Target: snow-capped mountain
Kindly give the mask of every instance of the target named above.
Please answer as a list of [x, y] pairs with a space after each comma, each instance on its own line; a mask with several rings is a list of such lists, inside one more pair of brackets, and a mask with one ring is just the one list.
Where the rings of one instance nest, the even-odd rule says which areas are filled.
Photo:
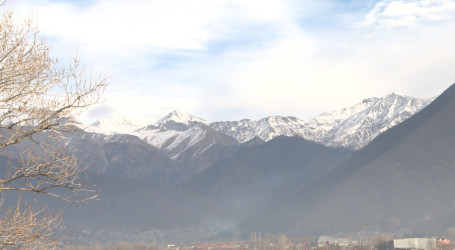
[[256, 136], [265, 141], [268, 141], [280, 135], [291, 136], [297, 136], [329, 146], [334, 147], [345, 147], [353, 149], [359, 149], [363, 147], [378, 135], [388, 129], [400, 123], [419, 111], [430, 103], [434, 99], [422, 99], [405, 96], [393, 93], [383, 98], [373, 98], [365, 99], [360, 103], [350, 107], [326, 113], [307, 121], [290, 116], [286, 117], [274, 116], [268, 117], [257, 121], [251, 120], [246, 120], [226, 122], [216, 122], [209, 124], [212, 128], [236, 138], [240, 142], [244, 142], [252, 139]]
[[371, 98], [363, 100], [362, 102], [351, 107], [323, 114], [309, 121], [315, 132], [324, 136], [321, 138], [307, 138], [316, 141], [328, 146], [339, 147], [347, 147], [353, 149], [359, 149], [365, 146], [378, 135], [385, 131], [409, 118], [432, 102], [435, 98], [427, 99], [420, 99], [393, 93], [383, 98]]
[[136, 136], [164, 152], [168, 157], [174, 160], [180, 159], [185, 151], [192, 152], [195, 157], [215, 145], [231, 145], [235, 143], [243, 143], [258, 137], [264, 141], [268, 141], [278, 136], [298, 136], [331, 147], [344, 147], [352, 149], [360, 149], [381, 133], [407, 119], [429, 104], [434, 99], [421, 99], [393, 93], [383, 98], [370, 98], [350, 107], [326, 113], [310, 120], [301, 120], [295, 117], [270, 116], [259, 120], [222, 121], [210, 123], [201, 118], [178, 111], [173, 111], [155, 122], [150, 123], [146, 126], [142, 123], [135, 122], [120, 115], [114, 115], [106, 119], [101, 120], [95, 123], [87, 129], [91, 132], [108, 134], [117, 133], [131, 134]]
[[102, 138], [104, 143], [117, 141], [118, 135], [125, 134], [131, 135], [151, 145], [161, 151], [163, 155], [178, 163], [184, 163], [186, 169], [191, 173], [198, 173], [210, 165], [231, 152], [230, 146], [239, 144], [235, 139], [230, 136], [214, 130], [209, 127], [209, 123], [201, 118], [177, 111], [173, 111], [160, 119], [155, 119], [155, 122], [151, 122], [146, 125], [137, 121], [128, 119], [121, 115], [115, 114], [107, 118], [94, 123], [90, 126], [77, 126], [89, 132], [91, 137], [98, 137]]
[[[395, 94], [391, 94], [383, 98], [370, 98], [350, 107], [326, 113], [310, 120], [301, 120], [295, 117], [270, 116], [259, 120], [246, 120], [210, 123], [201, 118], [181, 112], [175, 111], [159, 119], [150, 119], [146, 126], [141, 122], [116, 114], [95, 123], [91, 126], [76, 123], [74, 124], [86, 131], [78, 136], [68, 136], [66, 139], [75, 153], [87, 162], [98, 167], [97, 172], [116, 172], [121, 171], [116, 166], [126, 166], [131, 176], [152, 174], [158, 176], [171, 176], [165, 181], [170, 183], [186, 180], [198, 174], [220, 160], [233, 154], [241, 148], [264, 143], [278, 136], [297, 136], [329, 147], [342, 147], [356, 150], [362, 148], [381, 133], [407, 119], [429, 104], [433, 99], [421, 99]], [[92, 145], [93, 150], [78, 150], [82, 144]], [[144, 171], [140, 173], [128, 166], [143, 166]], [[153, 165], [151, 173], [146, 171], [147, 164]], [[103, 149], [101, 153], [92, 154], [99, 151], [99, 147]], [[151, 157], [157, 153], [160, 157]], [[157, 160], [152, 162], [150, 157]], [[135, 154], [139, 150], [142, 154]], [[148, 148], [143, 145], [152, 146]], [[107, 169], [109, 164], [111, 169]]]
[[161, 126], [161, 127], [165, 126], [171, 122], [176, 123], [183, 124], [189, 126], [193, 125], [194, 124], [209, 124], [204, 119], [179, 111], [173, 111], [159, 120], [156, 124], [156, 126]]
[[159, 120], [155, 123], [136, 130], [136, 131], [142, 139], [161, 150], [170, 151], [185, 141], [188, 147], [198, 142], [204, 137], [205, 133], [201, 126], [209, 124], [201, 118], [177, 111], [173, 111]]
[[[209, 123], [201, 118], [177, 111], [174, 111], [165, 116], [154, 124], [141, 128], [133, 133], [148, 143], [161, 150], [166, 156], [175, 161], [180, 162], [185, 162], [188, 168], [195, 167], [194, 172], [200, 172], [230, 151], [225, 148], [234, 145], [238, 142], [233, 138], [223, 133], [216, 131], [209, 127]], [[199, 159], [199, 156], [203, 158], [202, 163]], [[218, 151], [211, 155], [210, 152]], [[218, 152], [219, 149], [223, 149], [222, 152]]]
[[224, 122], [215, 122], [210, 124], [211, 127], [216, 130], [227, 134], [235, 138], [242, 143], [257, 137], [264, 141], [268, 141], [280, 135], [289, 136], [300, 136], [305, 138], [307, 134], [311, 132], [311, 129], [307, 127], [304, 121], [292, 116], [285, 117], [279, 116], [270, 116], [257, 121], [251, 120], [232, 121]]
[[91, 132], [107, 134], [129, 134], [134, 131], [138, 129], [148, 125], [156, 122], [160, 118], [153, 115], [147, 117], [135, 118], [131, 117], [127, 117], [118, 113], [112, 113], [109, 117], [101, 119], [92, 124], [85, 129], [86, 131]]

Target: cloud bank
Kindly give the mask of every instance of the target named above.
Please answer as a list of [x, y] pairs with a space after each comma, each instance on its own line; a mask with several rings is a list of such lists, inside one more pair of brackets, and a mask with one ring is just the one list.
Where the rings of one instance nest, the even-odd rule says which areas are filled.
[[175, 109], [186, 111], [212, 120], [229, 120], [245, 118], [259, 118], [269, 115], [291, 115], [308, 119], [323, 112], [357, 103], [366, 97], [386, 95], [393, 91], [420, 97], [436, 96], [454, 81], [455, 75], [451, 67], [455, 62], [455, 35], [448, 31], [455, 29], [455, 1], [439, 0], [336, 1], [332, 0], [318, 1], [275, 0], [267, 1], [218, 0], [184, 0], [150, 1], [90, 0], [79, 2], [57, 0], [23, 1], [17, 0], [8, 4], [24, 16], [31, 11], [44, 35], [52, 46], [57, 57], [65, 58], [77, 48], [85, 62], [96, 70], [106, 71], [112, 75], [112, 83], [107, 92], [103, 106], [121, 113], [147, 114], [154, 113], [160, 115]]

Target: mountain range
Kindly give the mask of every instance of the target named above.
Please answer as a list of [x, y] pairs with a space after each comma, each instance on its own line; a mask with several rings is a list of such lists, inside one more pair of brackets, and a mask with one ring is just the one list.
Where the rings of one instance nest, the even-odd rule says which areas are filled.
[[[155, 116], [150, 119], [150, 124], [146, 126], [117, 114], [98, 121], [90, 126], [84, 126], [86, 131], [109, 136], [117, 134], [128, 134], [139, 138], [163, 152], [169, 158], [177, 162], [190, 162], [199, 157], [207, 151], [217, 151], [216, 148], [223, 148], [233, 146], [258, 138], [265, 142], [279, 136], [297, 136], [330, 147], [343, 147], [355, 150], [362, 148], [381, 133], [407, 119], [430, 103], [434, 99], [422, 99], [405, 96], [393, 93], [383, 98], [370, 98], [350, 107], [326, 113], [309, 120], [303, 120], [290, 116], [270, 116], [257, 121], [248, 119], [237, 121], [228, 121], [208, 122], [201, 118], [192, 115], [177, 111], [172, 112], [157, 121]], [[220, 158], [217, 157], [207, 164], [198, 163], [192, 170], [198, 173]]]
[[[340, 147], [356, 150], [360, 149], [381, 133], [405, 120], [430, 103], [434, 99], [422, 99], [405, 96], [393, 93], [383, 98], [370, 98], [350, 107], [326, 113], [309, 120], [301, 120], [295, 117], [272, 116], [257, 120], [249, 120], [208, 122], [201, 118], [178, 111], [174, 111], [159, 119], [155, 116], [140, 120], [127, 118], [116, 113], [89, 126], [80, 124], [85, 133], [68, 137], [75, 143], [67, 143], [80, 159], [89, 166], [95, 166], [99, 169], [93, 171], [104, 173], [107, 165], [111, 165], [109, 172], [123, 164], [117, 171], [127, 171], [129, 176], [149, 176], [141, 171], [130, 171], [134, 168], [149, 171], [153, 180], [163, 183], [177, 183], [188, 180], [222, 159], [234, 153], [241, 144], [253, 141], [257, 144], [267, 142], [279, 136], [296, 136], [329, 147]], [[88, 141], [92, 141], [96, 149], [80, 151], [76, 149]], [[124, 147], [128, 144], [128, 150], [121, 149], [122, 146], [108, 147], [113, 141]], [[133, 156], [121, 156], [136, 151]], [[157, 170], [165, 174], [157, 174]]]
[[138, 136], [157, 148], [170, 151], [176, 147], [182, 141], [188, 139], [192, 144], [196, 143], [204, 137], [204, 131], [209, 127], [216, 131], [234, 138], [239, 144], [257, 137], [264, 141], [268, 141], [278, 136], [298, 136], [331, 147], [344, 147], [356, 150], [363, 147], [379, 134], [405, 120], [430, 103], [435, 98], [421, 99], [393, 93], [383, 98], [370, 98], [350, 107], [326, 113], [309, 120], [302, 120], [292, 116], [272, 116], [257, 120], [245, 119], [238, 121], [226, 121], [208, 122], [201, 118], [178, 111], [174, 111], [155, 122], [151, 122], [148, 126], [141, 127], [139, 123], [127, 119], [118, 114], [114, 114], [109, 117], [96, 122], [86, 129], [96, 132], [106, 134], [119, 133], [126, 133]]
[[98, 184], [100, 200], [82, 205], [77, 209], [47, 200], [54, 208], [64, 208], [64, 217], [67, 225], [76, 231], [107, 232], [105, 230], [141, 232], [153, 230], [164, 230], [175, 234], [176, 230], [189, 237], [239, 237], [252, 231], [267, 233], [283, 233], [293, 236], [327, 234], [343, 234], [359, 232], [374, 232], [442, 234], [446, 229], [455, 226], [455, 219], [447, 218], [455, 213], [455, 195], [451, 191], [455, 185], [455, 139], [453, 131], [455, 124], [455, 84], [435, 99], [421, 99], [394, 94], [381, 98], [369, 98], [353, 106], [324, 114], [309, 120], [302, 120], [295, 117], [272, 116], [257, 120], [249, 120], [208, 122], [199, 117], [175, 111], [159, 119], [152, 117], [147, 121], [136, 122], [118, 115], [98, 121], [90, 126], [77, 124], [82, 130], [62, 134], [62, 139], [68, 151], [73, 153], [87, 169], [89, 180]]

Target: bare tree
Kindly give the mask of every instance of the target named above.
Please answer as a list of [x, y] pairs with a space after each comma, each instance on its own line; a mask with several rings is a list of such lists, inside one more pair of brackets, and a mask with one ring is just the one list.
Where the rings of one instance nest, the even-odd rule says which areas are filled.
[[[50, 195], [70, 203], [85, 202], [95, 198], [96, 194], [86, 187], [80, 178], [82, 171], [78, 166], [77, 159], [66, 151], [60, 140], [63, 132], [71, 131], [73, 118], [98, 101], [108, 82], [104, 75], [95, 76], [87, 72], [81, 66], [77, 57], [72, 59], [67, 67], [59, 66], [56, 59], [50, 56], [50, 49], [46, 41], [40, 38], [38, 29], [30, 19], [20, 22], [15, 21], [13, 13], [0, 4], [0, 154], [11, 159], [8, 168], [0, 178], [0, 195], [9, 190], [16, 190]], [[59, 241], [52, 232], [61, 224], [59, 217], [46, 214], [46, 209], [34, 210], [28, 205], [22, 208], [18, 205], [15, 209], [7, 208], [1, 209], [0, 228], [0, 248], [7, 246], [22, 248], [48, 248], [56, 245]], [[5, 207], [0, 203], [0, 208]]]
[[29, 206], [22, 210], [19, 202], [15, 209], [10, 208], [5, 212], [0, 224], [1, 238], [0, 247], [3, 248], [10, 246], [12, 246], [17, 249], [44, 249], [51, 248], [61, 242], [62, 238], [61, 236], [57, 236], [56, 233], [61, 227], [61, 221], [59, 217], [54, 215], [49, 215], [44, 209], [34, 210]]

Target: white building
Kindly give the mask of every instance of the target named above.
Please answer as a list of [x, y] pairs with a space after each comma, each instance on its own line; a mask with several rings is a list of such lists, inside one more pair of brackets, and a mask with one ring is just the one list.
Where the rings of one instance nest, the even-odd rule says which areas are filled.
[[393, 240], [394, 248], [399, 249], [416, 249], [431, 250], [436, 248], [437, 246], [436, 242], [436, 238], [405, 238], [403, 239], [395, 239]]

